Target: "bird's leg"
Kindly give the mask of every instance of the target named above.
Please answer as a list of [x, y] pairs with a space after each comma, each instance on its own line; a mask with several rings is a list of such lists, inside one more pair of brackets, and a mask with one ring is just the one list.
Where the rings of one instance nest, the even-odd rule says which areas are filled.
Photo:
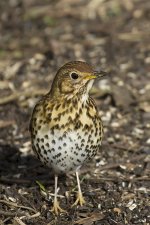
[[60, 211], [60, 214], [62, 212], [66, 212], [66, 211], [62, 209], [59, 205], [59, 203], [57, 199], [57, 194], [58, 190], [57, 189], [58, 179], [58, 175], [55, 174], [55, 190], [54, 199], [53, 206], [51, 210], [51, 212], [53, 212], [57, 215], [58, 215]]
[[76, 171], [76, 175], [78, 187], [77, 199], [76, 200], [72, 206], [79, 204], [80, 204], [81, 207], [85, 202], [84, 197], [83, 199], [83, 195], [81, 189], [79, 177], [78, 171]]

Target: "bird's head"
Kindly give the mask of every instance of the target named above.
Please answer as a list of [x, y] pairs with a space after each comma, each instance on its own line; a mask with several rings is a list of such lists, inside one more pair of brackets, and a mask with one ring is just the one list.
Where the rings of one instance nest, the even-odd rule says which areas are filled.
[[71, 96], [73, 96], [79, 93], [83, 94], [88, 94], [88, 93], [92, 86], [95, 79], [104, 76], [106, 73], [102, 71], [101, 71], [98, 72], [94, 71], [93, 67], [88, 64], [88, 63], [80, 61], [73, 61], [67, 63], [59, 69], [55, 77], [52, 85], [51, 92], [53, 95], [58, 97], [62, 95]]

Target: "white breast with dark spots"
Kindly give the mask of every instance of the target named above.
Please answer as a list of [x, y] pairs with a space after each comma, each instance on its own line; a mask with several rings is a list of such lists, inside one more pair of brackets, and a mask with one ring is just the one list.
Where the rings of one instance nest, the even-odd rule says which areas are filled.
[[35, 148], [38, 153], [39, 156], [41, 161], [48, 166], [53, 168], [54, 171], [59, 173], [60, 172], [66, 172], [75, 169], [80, 166], [87, 160], [91, 158], [92, 156], [96, 154], [96, 151], [100, 145], [100, 138], [95, 136], [94, 133], [88, 133], [88, 135], [81, 135], [81, 131], [80, 130], [74, 131], [70, 131], [63, 133], [59, 131], [61, 130], [57, 130], [52, 134], [50, 130], [50, 132], [45, 134], [39, 130], [33, 142]]

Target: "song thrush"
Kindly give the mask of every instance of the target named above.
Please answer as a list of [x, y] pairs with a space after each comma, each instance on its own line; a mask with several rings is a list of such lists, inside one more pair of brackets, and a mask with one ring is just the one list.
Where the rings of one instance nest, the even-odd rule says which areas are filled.
[[53, 169], [55, 176], [55, 191], [53, 207], [53, 211], [57, 214], [62, 211], [57, 200], [57, 190], [58, 174], [67, 172], [72, 170], [76, 170], [76, 175], [78, 187], [78, 192], [77, 199], [74, 204], [75, 205], [79, 203], [82, 207], [84, 200], [81, 190], [78, 171], [82, 164], [94, 157], [101, 144], [103, 129], [101, 120], [95, 104], [93, 100], [89, 95], [89, 91], [93, 85], [94, 79], [101, 77], [106, 74], [103, 71], [95, 72], [91, 66], [85, 62], [78, 61], [74, 61], [66, 64], [59, 69], [54, 79], [50, 92], [43, 97], [36, 105], [33, 112], [30, 124], [31, 137], [33, 149], [36, 154], [42, 163]]

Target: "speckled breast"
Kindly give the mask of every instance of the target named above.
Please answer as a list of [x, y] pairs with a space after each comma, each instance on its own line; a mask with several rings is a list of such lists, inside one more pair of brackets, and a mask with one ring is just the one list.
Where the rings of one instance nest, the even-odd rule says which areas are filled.
[[[36, 125], [37, 129], [33, 136], [32, 141], [33, 148], [36, 152], [41, 161], [46, 165], [52, 168], [56, 173], [64, 172], [64, 173], [68, 171], [73, 170], [79, 167], [86, 161], [90, 159], [95, 155], [101, 144], [102, 130], [102, 124], [94, 105], [92, 103], [92, 109], [88, 105], [79, 111], [76, 109], [75, 113], [63, 113], [61, 117], [59, 114], [59, 121], [53, 117], [52, 120], [54, 122], [48, 123], [43, 120], [40, 120], [40, 116], [36, 121]], [[52, 114], [57, 115], [53, 112]]]

